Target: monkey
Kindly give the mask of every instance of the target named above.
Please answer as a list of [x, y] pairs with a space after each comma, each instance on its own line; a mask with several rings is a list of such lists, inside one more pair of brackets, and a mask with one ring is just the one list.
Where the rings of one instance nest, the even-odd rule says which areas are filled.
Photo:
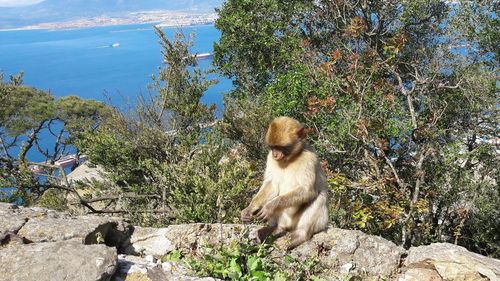
[[315, 153], [306, 143], [307, 132], [300, 122], [290, 117], [276, 117], [269, 125], [265, 138], [265, 143], [269, 149], [263, 181], [258, 193], [253, 197], [248, 207], [241, 211], [241, 222], [248, 223], [254, 215], [257, 219], [266, 221], [268, 225], [257, 230], [257, 237], [260, 242], [272, 235], [278, 237], [290, 232], [290, 240], [286, 246], [288, 251], [311, 239], [313, 235], [326, 229], [328, 222], [328, 195], [326, 177], [323, 171]]

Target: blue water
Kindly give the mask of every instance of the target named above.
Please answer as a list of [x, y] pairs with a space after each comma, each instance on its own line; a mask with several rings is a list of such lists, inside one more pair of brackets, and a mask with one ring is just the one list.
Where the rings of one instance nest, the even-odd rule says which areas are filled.
[[[157, 37], [151, 24], [102, 27], [85, 29], [50, 31], [46, 30], [4, 31], [0, 32], [0, 69], [6, 77], [24, 70], [24, 84], [49, 91], [55, 96], [73, 95], [105, 101], [109, 99], [112, 105], [119, 106], [125, 104], [129, 101], [133, 104], [138, 94], [146, 92], [146, 87], [151, 81], [151, 75], [157, 74], [158, 69], [162, 64], [161, 48]], [[219, 31], [210, 25], [177, 28], [168, 28], [164, 30], [168, 38], [172, 39], [174, 31], [180, 31], [186, 34], [194, 32], [196, 37], [191, 52], [198, 53], [212, 52], [213, 42], [218, 40], [220, 36]], [[211, 87], [204, 97], [202, 102], [209, 103], [216, 103], [220, 108], [223, 92], [230, 90], [231, 82], [221, 78], [219, 84]], [[211, 65], [211, 59], [199, 61], [201, 69], [208, 69]], [[109, 47], [114, 43], [119, 43], [120, 47]]]
[[[55, 96], [76, 95], [82, 98], [100, 100], [126, 111], [135, 103], [138, 95], [147, 93], [147, 85], [152, 83], [151, 76], [158, 74], [158, 67], [162, 66], [161, 46], [151, 24], [102, 27], [83, 29], [50, 31], [46, 30], [4, 31], [0, 32], [0, 69], [6, 77], [24, 70], [24, 84], [51, 92]], [[212, 52], [214, 42], [219, 40], [220, 32], [212, 25], [177, 28], [167, 28], [163, 30], [171, 40], [175, 31], [180, 31], [187, 35], [194, 32], [195, 38], [191, 53], [203, 53]], [[211, 87], [202, 99], [205, 104], [215, 103], [221, 110], [223, 93], [231, 89], [231, 81], [214, 75], [208, 77], [218, 79], [219, 83]], [[41, 135], [42, 146], [52, 152], [53, 137], [44, 131]], [[35, 148], [28, 153], [28, 159], [32, 161], [44, 161], [45, 159]], [[210, 58], [199, 61], [199, 67], [206, 70], [212, 67]], [[119, 43], [119, 47], [110, 47], [115, 43]], [[17, 154], [17, 149], [13, 149], [10, 153]]]

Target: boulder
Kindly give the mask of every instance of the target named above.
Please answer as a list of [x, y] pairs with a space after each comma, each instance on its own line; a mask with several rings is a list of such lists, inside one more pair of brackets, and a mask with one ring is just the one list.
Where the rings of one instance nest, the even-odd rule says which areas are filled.
[[[9, 204], [0, 203], [0, 280], [83, 280], [144, 281], [177, 280], [210, 281], [217, 279], [194, 277], [181, 263], [174, 261], [160, 262], [163, 256], [174, 250], [190, 255], [200, 255], [206, 246], [229, 245], [235, 241], [256, 242], [256, 232], [259, 226], [231, 224], [196, 224], [172, 225], [162, 228], [133, 227], [119, 218], [95, 216], [75, 216], [41, 208], [24, 208]], [[407, 251], [385, 239], [354, 230], [346, 230], [330, 227], [288, 253], [279, 247], [288, 237], [279, 238], [270, 254], [277, 262], [282, 261], [284, 256], [290, 255], [300, 262], [319, 261], [318, 268], [323, 269], [320, 277], [326, 280], [398, 280], [402, 281], [419, 280], [500, 280], [500, 261], [469, 252], [465, 248], [445, 243], [441, 243], [411, 248]]]
[[197, 277], [189, 276], [187, 269], [181, 264], [174, 262], [165, 262], [163, 263], [159, 260], [141, 257], [128, 255], [118, 255], [118, 269], [112, 281], [162, 281], [166, 280], [177, 281], [212, 281], [219, 280], [209, 277]]
[[0, 244], [5, 243], [5, 239], [10, 235], [18, 233], [21, 228], [25, 225], [28, 220], [32, 218], [57, 216], [59, 214], [55, 211], [42, 208], [27, 208], [19, 207], [13, 204], [5, 203], [0, 203]]
[[318, 256], [323, 267], [328, 269], [323, 276], [328, 277], [341, 275], [367, 277], [382, 277], [387, 279], [396, 274], [399, 267], [401, 258], [405, 250], [391, 242], [380, 237], [366, 234], [360, 231], [339, 229], [330, 227], [327, 231], [316, 234], [311, 240], [303, 244], [291, 251], [291, 254], [303, 259]]
[[52, 242], [73, 239], [77, 239], [84, 244], [91, 244], [104, 243], [109, 246], [115, 246], [120, 248], [123, 241], [127, 239], [132, 229], [130, 225], [118, 219], [106, 217], [88, 216], [82, 216], [72, 217], [64, 214], [59, 216], [43, 216], [29, 219], [18, 232], [19, 235], [32, 242]]
[[18, 245], [5, 247], [0, 250], [0, 279], [12, 281], [43, 281], [66, 280], [93, 281], [106, 281], [111, 279], [117, 267], [117, 258], [116, 249], [108, 247], [104, 245], [83, 245], [80, 241], [72, 240], [63, 241], [31, 244]]
[[401, 275], [399, 276], [398, 280], [489, 280], [496, 281], [500, 280], [500, 260], [490, 258], [471, 252], [460, 246], [447, 243], [437, 243], [426, 246], [413, 247], [408, 250], [408, 255], [405, 260]]
[[132, 234], [128, 241], [129, 245], [124, 249], [124, 253], [130, 255], [151, 255], [157, 258], [159, 258], [175, 249], [175, 246], [171, 242], [166, 236], [167, 231], [168, 233], [168, 228], [159, 228], [139, 227], [135, 227]]
[[[401, 256], [405, 253], [404, 249], [380, 237], [365, 234], [360, 231], [346, 230], [335, 228], [330, 228], [325, 232], [315, 235], [312, 240], [304, 243], [289, 253], [302, 260], [315, 257], [319, 257], [322, 265], [329, 269], [325, 276], [335, 276], [339, 274], [374, 277], [383, 276], [390, 277], [396, 274], [400, 264]], [[221, 224], [188, 224], [184, 225], [172, 225], [162, 229], [146, 228], [136, 228], [130, 240], [130, 244], [127, 248], [129, 254], [140, 253], [148, 255], [153, 255], [158, 258], [175, 249], [187, 253], [198, 252], [206, 245], [228, 244], [243, 237], [255, 240], [256, 230], [260, 227], [253, 225]], [[276, 249], [275, 255], [280, 256], [286, 255], [284, 251]]]

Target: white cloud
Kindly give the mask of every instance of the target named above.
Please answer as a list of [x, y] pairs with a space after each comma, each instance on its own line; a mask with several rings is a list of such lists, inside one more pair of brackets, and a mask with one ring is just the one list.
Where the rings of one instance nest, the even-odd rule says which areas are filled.
[[39, 3], [45, 1], [43, 0], [0, 0], [0, 7], [8, 7], [25, 6]]

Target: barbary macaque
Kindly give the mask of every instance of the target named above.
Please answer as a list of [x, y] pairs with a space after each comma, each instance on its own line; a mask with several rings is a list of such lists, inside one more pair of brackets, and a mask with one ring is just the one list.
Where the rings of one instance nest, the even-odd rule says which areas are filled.
[[290, 240], [286, 246], [287, 250], [293, 249], [309, 239], [315, 234], [326, 229], [328, 221], [328, 193], [326, 185], [326, 179], [316, 155], [306, 144], [307, 133], [304, 127], [295, 119], [288, 117], [278, 117], [271, 122], [265, 137], [265, 142], [269, 149], [263, 183], [258, 192], [253, 198], [249, 206], [241, 212], [241, 221], [248, 222], [254, 217], [267, 221], [268, 226], [259, 229], [257, 233], [258, 238], [261, 242], [270, 235], [277, 236], [290, 232]]

